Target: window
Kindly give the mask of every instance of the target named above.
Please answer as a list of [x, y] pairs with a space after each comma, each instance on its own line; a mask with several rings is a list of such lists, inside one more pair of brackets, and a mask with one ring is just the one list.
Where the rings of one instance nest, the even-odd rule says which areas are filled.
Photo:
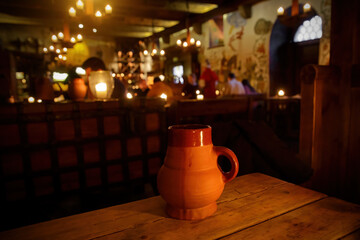
[[309, 20], [304, 21], [303, 23], [297, 30], [294, 37], [294, 42], [302, 42], [310, 40], [318, 39], [322, 37], [322, 20], [320, 16], [317, 15], [315, 16]]
[[184, 69], [182, 65], [178, 65], [178, 66], [173, 67], [174, 83], [178, 84], [179, 83], [183, 84], [184, 82], [183, 76], [184, 72]]

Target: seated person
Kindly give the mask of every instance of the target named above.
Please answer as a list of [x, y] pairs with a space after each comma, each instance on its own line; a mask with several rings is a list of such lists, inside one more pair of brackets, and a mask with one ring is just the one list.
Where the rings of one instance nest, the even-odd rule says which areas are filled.
[[252, 87], [247, 79], [245, 79], [242, 81], [243, 87], [244, 85], [245, 93], [248, 94], [253, 94], [258, 92]]
[[166, 94], [167, 96], [167, 100], [172, 99], [173, 95], [173, 91], [172, 91], [171, 87], [161, 81], [159, 77], [155, 77], [154, 79], [154, 83], [149, 91], [146, 96], [149, 97], [159, 97], [163, 94]]
[[[187, 77], [187, 80], [182, 90], [182, 91], [185, 95], [186, 98], [192, 99], [196, 99], [197, 96], [196, 91], [197, 90], [199, 89], [197, 83], [196, 79], [196, 75], [193, 73]], [[185, 81], [186, 80], [186, 76], [184, 76]]]
[[233, 73], [229, 73], [228, 76], [228, 81], [225, 87], [224, 95], [236, 95], [245, 94], [245, 90], [243, 85], [240, 81], [236, 80], [235, 76]]
[[139, 88], [133, 90], [134, 96], [141, 97], [146, 97], [148, 92], [149, 92], [149, 89], [145, 80], [144, 79], [140, 79], [138, 83]]

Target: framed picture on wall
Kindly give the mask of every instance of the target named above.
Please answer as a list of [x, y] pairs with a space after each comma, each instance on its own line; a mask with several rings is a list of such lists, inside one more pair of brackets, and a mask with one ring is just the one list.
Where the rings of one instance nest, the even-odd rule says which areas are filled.
[[209, 48], [219, 47], [220, 46], [224, 46], [224, 40], [223, 21], [223, 15], [221, 15], [209, 20]]

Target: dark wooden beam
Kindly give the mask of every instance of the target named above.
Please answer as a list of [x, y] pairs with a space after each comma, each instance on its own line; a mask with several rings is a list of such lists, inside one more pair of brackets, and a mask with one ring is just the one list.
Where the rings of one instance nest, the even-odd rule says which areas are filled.
[[[199, 23], [203, 23], [215, 17], [220, 15], [238, 10], [239, 5], [247, 5], [253, 4], [264, 1], [265, 0], [228, 0], [224, 0], [222, 4], [217, 8], [210, 11], [204, 14], [198, 15], [192, 15], [188, 17], [188, 24], [191, 26], [196, 23], [199, 24]], [[157, 33], [152, 36], [156, 37], [160, 37], [169, 35], [179, 31], [186, 28], [186, 20], [184, 19], [174, 26], [166, 29], [164, 31]]]

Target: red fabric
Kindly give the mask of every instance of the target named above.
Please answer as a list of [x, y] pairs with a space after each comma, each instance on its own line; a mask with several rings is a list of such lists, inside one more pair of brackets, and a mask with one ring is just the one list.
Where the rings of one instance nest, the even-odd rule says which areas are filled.
[[204, 98], [216, 98], [215, 88], [216, 82], [217, 80], [218, 82], [218, 77], [215, 72], [210, 69], [211, 68], [206, 68], [202, 74], [200, 78], [205, 80], [204, 94]]

